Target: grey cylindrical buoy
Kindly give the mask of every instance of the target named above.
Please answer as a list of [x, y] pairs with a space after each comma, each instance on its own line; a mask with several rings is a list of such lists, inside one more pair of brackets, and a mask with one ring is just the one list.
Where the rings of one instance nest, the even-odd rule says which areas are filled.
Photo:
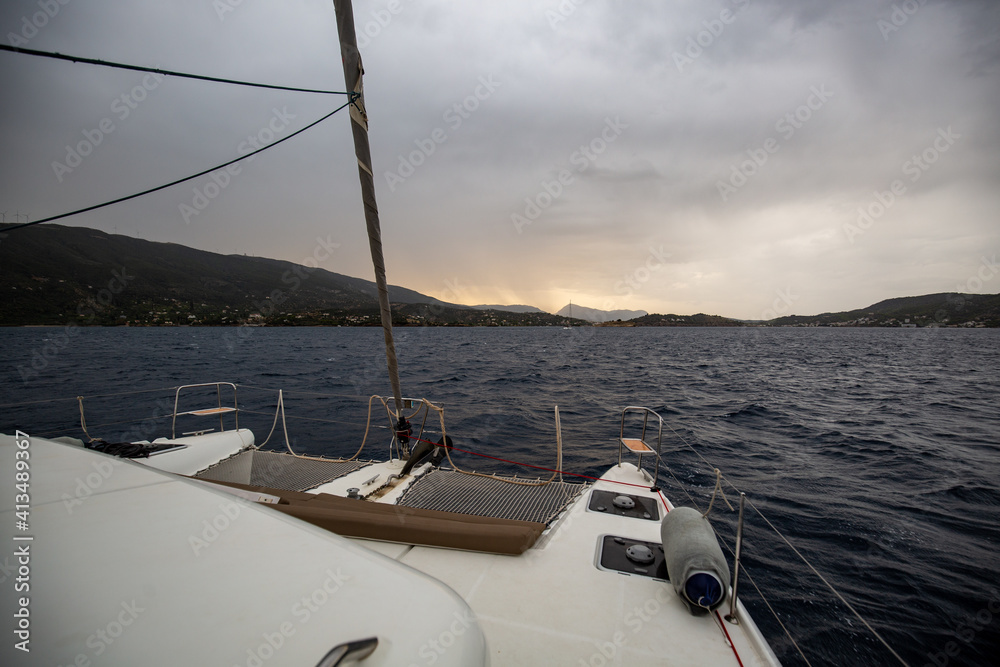
[[730, 576], [730, 570], [718, 542], [715, 532], [710, 523], [699, 511], [689, 507], [677, 507], [667, 513], [661, 524], [661, 533], [668, 576], [677, 594], [685, 602], [692, 613], [704, 613], [720, 606], [726, 598]]

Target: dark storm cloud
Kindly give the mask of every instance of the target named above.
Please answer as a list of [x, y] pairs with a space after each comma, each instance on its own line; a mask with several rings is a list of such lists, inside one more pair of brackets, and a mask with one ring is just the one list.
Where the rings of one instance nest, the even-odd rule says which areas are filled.
[[[773, 303], [777, 291], [792, 288], [798, 313], [850, 308], [905, 292], [949, 291], [1000, 245], [996, 228], [1000, 166], [997, 6], [993, 2], [732, 0], [674, 2], [423, 3], [355, 2], [390, 280], [454, 301], [531, 303], [554, 311], [570, 300], [587, 305], [756, 317]], [[1, 53], [3, 88], [0, 209], [40, 217], [149, 187], [230, 159], [279, 113], [291, 132], [329, 111], [339, 100], [166, 79], [151, 89], [125, 119], [111, 105], [144, 83], [141, 75]], [[345, 251], [323, 268], [369, 277], [355, 163], [346, 118], [337, 118], [255, 159], [194, 217], [181, 214], [205, 184], [198, 181], [77, 219], [75, 223], [228, 252], [237, 250], [300, 261], [321, 236], [332, 234]], [[69, 1], [28, 42], [36, 48], [229, 77], [315, 87], [343, 87], [331, 3], [93, 2]], [[116, 126], [78, 167], [59, 179], [52, 166], [107, 117]], [[10, 2], [0, 8], [0, 29], [7, 42], [39, 11], [37, 2]], [[649, 260], [652, 248], [662, 259], [648, 281], [626, 294], [615, 286]], [[879, 202], [898, 180], [904, 189], [886, 206]]]

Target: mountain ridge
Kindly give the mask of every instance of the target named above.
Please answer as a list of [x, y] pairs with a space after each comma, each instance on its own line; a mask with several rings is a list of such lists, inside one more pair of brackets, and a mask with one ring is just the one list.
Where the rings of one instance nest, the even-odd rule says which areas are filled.
[[854, 326], [858, 327], [875, 326], [924, 327], [949, 326], [979, 326], [1000, 327], [1000, 294], [970, 294], [949, 292], [886, 299], [866, 307], [847, 311], [810, 316], [788, 315], [766, 322], [770, 326]]
[[[224, 255], [172, 243], [150, 241], [79, 227], [48, 225], [24, 229], [0, 242], [0, 292], [4, 297], [4, 307], [0, 313], [0, 324], [43, 324], [64, 322], [89, 311], [152, 309], [170, 301], [187, 302], [192, 311], [195, 303], [209, 310], [228, 310], [245, 318], [255, 311], [304, 310], [319, 308], [365, 308], [377, 304], [377, 289], [374, 282], [286, 261], [242, 255]], [[390, 301], [397, 303], [421, 303], [466, 309], [400, 286], [389, 285]], [[318, 244], [317, 253], [333, 249]]]
[[[87, 228], [49, 224], [0, 235], [0, 325], [175, 325], [179, 324], [234, 325], [242, 323], [376, 325], [379, 321], [376, 283], [283, 260], [241, 255], [226, 255], [191, 248], [175, 243], [149, 241]], [[635, 311], [601, 311], [572, 304], [572, 323], [611, 326], [883, 326], [918, 327], [949, 326], [1000, 327], [1000, 294], [940, 293], [887, 299], [857, 310], [808, 316], [790, 315], [766, 321], [746, 321], [714, 315], [664, 315]], [[553, 315], [529, 305], [465, 305], [448, 303], [401, 286], [388, 286], [397, 325], [508, 326], [550, 326], [570, 324], [570, 305]], [[319, 241], [313, 259], [325, 261], [336, 246]]]
[[479, 305], [469, 306], [470, 308], [478, 310], [491, 310], [507, 312], [522, 313], [542, 313], [549, 314], [543, 310], [533, 306], [519, 304], [507, 305], [488, 305], [483, 304]]
[[577, 304], [569, 303], [554, 314], [559, 316], [585, 320], [595, 324], [608, 322], [618, 320], [629, 320], [649, 314], [642, 310], [603, 310], [581, 306]]

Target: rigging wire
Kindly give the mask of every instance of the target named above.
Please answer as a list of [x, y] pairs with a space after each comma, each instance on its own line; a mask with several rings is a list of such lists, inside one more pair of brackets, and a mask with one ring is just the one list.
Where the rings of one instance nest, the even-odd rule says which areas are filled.
[[221, 164], [180, 179], [130, 195], [80, 209], [35, 221], [20, 224], [0, 229], [3, 233], [68, 217], [95, 210], [150, 194], [208, 174], [258, 154], [298, 135], [328, 119], [354, 102], [357, 97], [352, 93], [348, 101], [330, 113], [286, 136], [258, 149]]
[[294, 87], [243, 81], [219, 77], [193, 74], [155, 68], [82, 57], [0, 44], [0, 50], [28, 55], [108, 67], [136, 71], [159, 74], [169, 76], [251, 87], [297, 92], [334, 95], [353, 95], [349, 92]]
[[750, 505], [767, 524], [828, 588], [865, 626], [904, 667], [908, 664], [868, 622], [812, 564], [770, 521], [752, 501], [746, 500]]
[[[462, 449], [452, 445], [436, 443], [414, 436], [415, 441], [443, 447], [448, 454], [448, 458], [454, 469], [462, 473], [492, 478], [516, 484], [528, 486], [538, 486], [550, 483], [557, 472], [598, 482], [598, 478], [520, 462]], [[450, 454], [451, 450], [497, 461], [540, 470], [553, 472], [553, 477], [548, 480], [538, 480], [534, 482], [517, 481], [493, 475], [461, 470], [451, 460]], [[784, 535], [771, 522], [755, 504], [748, 499], [750, 505], [771, 529], [853, 614], [890, 653], [904, 666], [908, 664], [868, 622]], [[744, 564], [744, 573], [748, 578], [760, 597], [807, 665], [811, 664], [798, 644], [752, 577], [748, 568]], [[314, 459], [319, 458], [296, 454], [291, 448], [288, 440], [280, 389], [279, 394], [279, 403], [275, 415], [275, 422], [266, 440], [256, 447], [261, 447], [269, 441], [275, 429], [280, 412], [287, 445], [290, 453], [295, 456]], [[369, 411], [365, 436], [358, 451], [347, 461], [356, 459], [364, 448], [371, 422], [371, 408], [373, 400], [379, 399], [391, 417], [386, 401], [382, 397], [375, 395], [369, 398], [368, 405]], [[679, 487], [697, 508], [698, 504], [680, 481], [666, 465], [661, 456], [656, 455]], [[700, 459], [707, 464], [712, 465], [689, 442], [668, 424], [668, 428]], [[728, 480], [716, 468], [716, 492], [721, 490], [720, 481], [724, 480], [738, 492], [740, 490]], [[410, 417], [415, 416], [426, 403], [440, 412], [443, 433], [443, 410], [423, 399], [422, 404]], [[142, 421], [142, 418], [101, 424], [96, 428]], [[83, 416], [82, 397], [77, 396], [84, 433], [89, 437]], [[150, 390], [103, 395], [115, 396], [133, 393], [144, 393], [162, 390]], [[725, 540], [720, 540], [721, 544], [734, 556], [733, 550]], [[250, 385], [240, 385], [263, 390], [270, 390], [269, 388]], [[73, 429], [64, 429], [59, 431], [51, 431], [42, 435], [65, 432]], [[313, 418], [297, 417], [314, 421], [335, 421]], [[631, 486], [641, 486], [622, 482], [616, 483]], [[164, 415], [153, 419], [163, 419], [170, 415]], [[319, 392], [304, 392], [317, 394], [323, 395]], [[253, 414], [267, 414], [255, 412]]]
[[[909, 665], [878, 632], [870, 624], [781, 532], [774, 525], [754, 503], [748, 497], [747, 502], [757, 513], [771, 529], [847, 608], [903, 666]], [[679, 433], [667, 424], [676, 437], [703, 462], [711, 467], [715, 467]], [[804, 655], [761, 592], [754, 582], [755, 587], [767, 605], [803, 658]], [[716, 469], [716, 490], [721, 490], [720, 481], [725, 481], [737, 492], [741, 491], [736, 486]], [[722, 544], [733, 553], [727, 543], [722, 539]], [[659, 454], [656, 454], [660, 461], [665, 464]]]
[[[171, 391], [177, 388], [172, 386], [153, 389], [140, 390], [103, 394], [96, 394], [87, 396], [88, 399], [112, 397], [158, 392]], [[67, 396], [65, 397], [12, 403], [0, 404], [0, 408], [7, 408], [64, 401], [76, 401], [80, 398]]]

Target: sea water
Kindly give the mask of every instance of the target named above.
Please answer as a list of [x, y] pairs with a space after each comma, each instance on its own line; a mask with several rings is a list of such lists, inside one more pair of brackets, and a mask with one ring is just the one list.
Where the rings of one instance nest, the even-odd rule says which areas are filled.
[[[616, 461], [621, 409], [627, 405], [649, 406], [664, 417], [662, 487], [676, 504], [707, 507], [718, 467], [725, 477], [727, 499], [736, 507], [738, 486], [749, 500], [743, 550], [741, 597], [785, 664], [805, 664], [754, 588], [758, 586], [813, 665], [893, 664], [894, 658], [765, 522], [758, 509], [911, 665], [996, 664], [1000, 640], [1000, 331], [963, 329], [723, 328], [405, 328], [395, 331], [403, 396], [427, 398], [444, 407], [448, 432], [462, 449], [548, 468], [555, 464], [554, 406], [559, 405], [565, 453], [563, 470], [594, 476]], [[371, 394], [390, 395], [381, 330], [365, 328], [56, 328], [0, 329], [0, 432], [82, 437], [78, 396], [82, 396], [89, 435], [112, 441], [169, 437], [176, 385], [223, 380], [239, 384], [240, 426], [252, 428], [260, 443], [273, 430], [277, 389], [284, 390], [288, 441], [279, 421], [266, 447], [329, 455], [353, 454], [364, 436]], [[388, 421], [380, 402], [374, 401], [365, 458], [384, 458], [388, 452]], [[532, 476], [548, 473], [456, 452], [454, 461], [462, 467]], [[732, 546], [736, 516], [717, 498], [711, 515], [720, 537]], [[182, 393], [181, 411], [219, 401], [213, 389]], [[219, 426], [214, 419], [188, 417], [178, 420], [177, 433]], [[425, 434], [436, 439], [437, 417], [424, 422]], [[224, 388], [220, 400], [230, 403], [232, 390]], [[655, 440], [655, 422], [649, 423], [647, 438]]]

